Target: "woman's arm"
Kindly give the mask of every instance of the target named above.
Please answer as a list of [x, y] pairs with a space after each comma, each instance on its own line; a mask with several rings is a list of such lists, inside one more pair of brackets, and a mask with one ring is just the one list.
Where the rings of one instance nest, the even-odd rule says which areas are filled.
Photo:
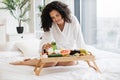
[[86, 48], [86, 45], [84, 41], [83, 35], [81, 29], [81, 24], [80, 26], [79, 22], [75, 16], [72, 17], [72, 21], [74, 28], [74, 34], [76, 42], [76, 47], [79, 48]]
[[41, 40], [39, 48], [40, 48], [40, 51], [41, 53], [43, 49], [45, 49], [49, 48], [50, 45], [48, 44], [52, 42], [53, 38], [51, 34], [51, 32], [44, 32], [42, 36], [42, 40]]

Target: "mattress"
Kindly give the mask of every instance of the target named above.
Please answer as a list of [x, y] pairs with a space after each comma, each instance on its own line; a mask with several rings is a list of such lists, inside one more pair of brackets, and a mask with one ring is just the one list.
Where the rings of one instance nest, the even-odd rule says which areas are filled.
[[93, 68], [91, 68], [83, 61], [79, 61], [77, 65], [71, 66], [59, 66], [44, 68], [43, 69], [40, 75], [41, 76], [36, 76], [33, 71], [34, 69], [35, 68], [31, 66], [15, 65], [10, 65], [9, 62], [11, 62], [23, 60], [27, 58], [28, 57], [24, 57], [19, 51], [6, 51], [0, 52], [0, 80], [120, 80], [120, 54], [106, 51], [100, 50], [89, 46], [88, 48], [93, 54], [96, 58], [96, 63], [98, 66], [101, 72], [101, 73], [96, 72]]

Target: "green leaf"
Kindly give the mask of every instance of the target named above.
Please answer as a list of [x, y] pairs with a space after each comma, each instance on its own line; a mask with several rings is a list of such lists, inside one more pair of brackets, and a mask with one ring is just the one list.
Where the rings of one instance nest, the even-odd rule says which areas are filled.
[[19, 16], [21, 17], [25, 16], [25, 15], [30, 9], [30, 4], [26, 7], [25, 7], [21, 15]]
[[45, 6], [43, 6], [39, 5], [38, 8], [40, 12], [42, 12]]
[[57, 42], [51, 42], [52, 48], [54, 52], [57, 48], [56, 43]]
[[19, 3], [21, 1], [19, 0], [15, 0], [16, 3]]
[[56, 45], [56, 42], [51, 42], [52, 45]]
[[16, 20], [17, 18], [14, 14], [12, 10], [10, 10], [10, 13]]
[[20, 9], [24, 7], [22, 6], [25, 6], [28, 2], [28, 5], [30, 0], [23, 0], [20, 5]]
[[6, 7], [0, 7], [0, 9], [9, 9]]
[[6, 2], [2, 2], [7, 8], [9, 10], [15, 10], [15, 8], [13, 4], [14, 3], [7, 3], [10, 1]]
[[26, 22], [26, 21], [30, 21], [30, 18], [22, 18], [21, 21]]

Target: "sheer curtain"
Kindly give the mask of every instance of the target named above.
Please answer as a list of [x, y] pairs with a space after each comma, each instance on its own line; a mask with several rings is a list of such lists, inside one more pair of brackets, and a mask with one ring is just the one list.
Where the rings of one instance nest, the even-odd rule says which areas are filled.
[[120, 4], [119, 6], [120, 1], [118, 0], [81, 0], [81, 21], [82, 29], [85, 40], [86, 43], [90, 45], [92, 45], [98, 48], [105, 50], [116, 52], [120, 52], [119, 47], [120, 49], [120, 30], [119, 32], [120, 28]]
[[96, 15], [96, 0], [81, 0], [81, 5], [80, 3], [81, 7], [80, 5], [81, 9], [81, 18], [80, 22], [82, 26], [83, 35], [86, 43], [91, 45], [92, 44], [96, 44], [97, 40], [96, 42], [97, 36], [96, 38], [97, 29], [97, 25], [96, 18], [97, 20]]
[[101, 48], [109, 50], [115, 52], [120, 52], [119, 47], [120, 49], [120, 30], [119, 32], [120, 28], [120, 0], [97, 0], [97, 32], [98, 30], [97, 35], [97, 39], [98, 43], [97, 46]]

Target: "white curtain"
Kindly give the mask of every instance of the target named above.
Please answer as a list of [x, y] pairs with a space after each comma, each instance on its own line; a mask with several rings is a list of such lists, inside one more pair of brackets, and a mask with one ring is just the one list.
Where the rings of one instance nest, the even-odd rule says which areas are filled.
[[96, 12], [96, 0], [81, 0], [81, 22], [83, 34], [85, 41], [87, 44], [95, 44], [96, 42], [96, 38], [97, 30], [96, 32], [97, 27], [97, 23], [96, 19], [97, 21]]

